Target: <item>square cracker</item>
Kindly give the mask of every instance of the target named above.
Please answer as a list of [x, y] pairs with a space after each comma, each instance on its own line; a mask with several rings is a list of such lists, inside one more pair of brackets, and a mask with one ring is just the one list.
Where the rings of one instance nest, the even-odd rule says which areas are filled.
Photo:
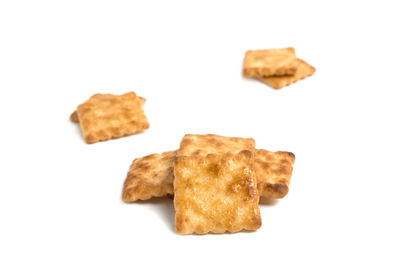
[[260, 196], [268, 198], [281, 198], [285, 197], [289, 190], [289, 186], [290, 180], [292, 175], [293, 165], [295, 161], [295, 155], [290, 152], [271, 152], [266, 150], [260, 149], [256, 149], [255, 165], [255, 169], [257, 176], [257, 186]]
[[139, 158], [134, 160], [130, 168], [125, 181], [122, 196], [123, 201], [128, 202], [133, 202], [137, 200], [146, 200], [155, 197], [160, 197], [174, 193], [173, 186], [174, 175], [173, 170], [173, 166], [175, 159], [176, 151], [170, 151], [159, 154], [154, 154]]
[[149, 123], [142, 108], [145, 99], [137, 96], [133, 91], [122, 95], [102, 94], [95, 94], [77, 108], [75, 117], [74, 112], [70, 118], [73, 121], [79, 121], [83, 135], [87, 143], [93, 143], [133, 134], [149, 128]]
[[254, 167], [254, 157], [251, 151], [246, 150], [235, 154], [231, 153], [221, 154], [210, 154], [206, 156], [192, 155], [194, 156], [181, 156], [176, 159], [174, 169], [175, 176], [174, 185], [174, 191], [175, 222], [176, 232], [183, 234], [188, 234], [192, 233], [203, 234], [210, 232], [216, 233], [233, 232], [237, 232], [243, 229], [250, 230], [257, 230], [261, 225], [261, 221], [260, 212], [258, 207], [259, 197], [256, 185], [256, 181]]
[[265, 77], [258, 77], [259, 80], [263, 82], [276, 89], [280, 89], [281, 88], [289, 85], [303, 79], [312, 75], [316, 70], [315, 68], [306, 62], [300, 59], [297, 59], [298, 64], [297, 71], [292, 75], [279, 76]]
[[179, 149], [176, 156], [186, 156], [195, 155], [204, 156], [208, 154], [214, 154], [231, 152], [232, 153], [237, 153], [244, 150], [254, 151], [255, 143], [254, 139], [250, 138], [226, 137], [213, 134], [199, 135], [187, 134], [182, 138]]
[[295, 73], [297, 69], [297, 65], [295, 49], [290, 47], [288, 48], [277, 49], [255, 50], [250, 50], [246, 52], [244, 60], [243, 71], [243, 75], [246, 77], [266, 77], [270, 76], [291, 75]]

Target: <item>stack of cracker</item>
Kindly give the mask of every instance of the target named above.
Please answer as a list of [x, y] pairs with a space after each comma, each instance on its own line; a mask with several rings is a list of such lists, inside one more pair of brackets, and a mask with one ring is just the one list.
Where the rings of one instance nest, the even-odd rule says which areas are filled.
[[87, 143], [94, 143], [100, 141], [105, 141], [113, 138], [117, 138], [137, 133], [149, 128], [149, 123], [145, 115], [142, 107], [146, 100], [142, 97], [138, 96], [133, 92], [129, 92], [121, 95], [103, 94], [96, 94], [91, 97], [85, 102], [78, 106], [76, 110], [71, 114], [70, 119], [71, 121], [79, 123], [84, 138]]
[[288, 192], [295, 156], [289, 152], [273, 152], [255, 148], [255, 141], [251, 138], [237, 138], [220, 136], [211, 134], [205, 135], [193, 135], [189, 134], [184, 136], [177, 151], [165, 152], [161, 154], [153, 154], [133, 161], [124, 184], [122, 198], [126, 203], [174, 194], [175, 220], [175, 228], [178, 233], [185, 234], [195, 233], [199, 234], [212, 233], [237, 232], [241, 230], [255, 230], [261, 227], [261, 218], [258, 205], [260, 196], [268, 198], [283, 198]]
[[263, 82], [276, 89], [282, 88], [312, 75], [316, 70], [315, 68], [303, 60], [296, 58], [295, 48], [291, 48], [258, 50], [250, 50], [246, 52], [243, 67], [243, 75], [246, 77], [250, 77], [255, 78]]

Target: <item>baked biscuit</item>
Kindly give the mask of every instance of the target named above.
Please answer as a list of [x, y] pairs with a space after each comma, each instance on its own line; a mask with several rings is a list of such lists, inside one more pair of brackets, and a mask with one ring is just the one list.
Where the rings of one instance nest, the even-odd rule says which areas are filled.
[[246, 150], [235, 154], [231, 153], [221, 154], [210, 154], [206, 156], [200, 156], [198, 155], [177, 157], [174, 168], [175, 179], [174, 182], [174, 188], [175, 195], [174, 199], [175, 215], [175, 225], [177, 233], [186, 234], [195, 233], [200, 234], [211, 233], [237, 232], [243, 229], [250, 230], [257, 230], [261, 225], [261, 221], [260, 212], [258, 207], [259, 197], [256, 185], [256, 181], [254, 167], [254, 157], [251, 151]]
[[155, 197], [160, 197], [174, 193], [173, 186], [174, 175], [173, 170], [173, 164], [175, 160], [176, 151], [172, 151], [168, 152], [165, 152], [161, 154], [153, 154], [141, 158], [135, 159], [130, 167], [127, 177], [125, 181], [122, 196], [122, 200], [126, 202], [133, 202], [137, 200], [146, 200]]
[[204, 156], [208, 154], [214, 154], [231, 152], [232, 153], [237, 153], [244, 150], [254, 151], [255, 143], [254, 139], [250, 138], [245, 138], [229, 137], [221, 136], [213, 134], [199, 135], [187, 134], [182, 138], [179, 149], [176, 156], [186, 156], [195, 155]]
[[122, 95], [100, 94], [95, 94], [84, 103], [78, 106], [76, 111], [76, 115], [73, 113], [70, 118], [73, 121], [79, 121], [83, 135], [87, 143], [93, 143], [133, 134], [149, 128], [149, 123], [142, 108], [145, 99], [137, 96], [133, 91]]
[[246, 52], [244, 60], [243, 73], [244, 77], [267, 77], [272, 76], [291, 75], [296, 72], [298, 63], [296, 59], [295, 49], [290, 47], [288, 48], [277, 49], [255, 50], [250, 50]]
[[303, 79], [312, 75], [316, 70], [315, 68], [306, 62], [300, 59], [297, 59], [298, 64], [297, 69], [297, 71], [292, 75], [279, 76], [263, 77], [262, 76], [258, 77], [257, 78], [261, 81], [276, 89], [280, 89], [281, 88], [289, 85]]
[[281, 198], [285, 197], [289, 190], [289, 185], [295, 160], [295, 155], [290, 152], [271, 152], [266, 150], [260, 149], [256, 149], [255, 165], [255, 169], [257, 177], [257, 186], [260, 196], [268, 198]]

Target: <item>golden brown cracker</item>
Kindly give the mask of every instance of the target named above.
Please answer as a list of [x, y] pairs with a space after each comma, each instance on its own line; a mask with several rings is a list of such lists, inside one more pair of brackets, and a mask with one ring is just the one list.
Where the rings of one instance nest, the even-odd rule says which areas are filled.
[[212, 154], [205, 156], [194, 155], [177, 157], [174, 168], [175, 178], [174, 182], [175, 225], [177, 233], [188, 234], [192, 233], [203, 234], [210, 232], [214, 233], [237, 232], [243, 229], [250, 230], [257, 230], [261, 225], [261, 221], [260, 212], [258, 207], [259, 197], [257, 189], [254, 167], [254, 157], [251, 151], [246, 150], [238, 153]]
[[256, 149], [255, 165], [255, 169], [257, 176], [257, 186], [260, 196], [268, 198], [281, 198], [285, 197], [289, 190], [289, 186], [290, 180], [292, 175], [293, 165], [295, 161], [295, 155], [290, 152], [271, 152], [266, 150], [260, 149]]
[[312, 75], [315, 73], [316, 69], [312, 66], [303, 60], [299, 59], [297, 59], [298, 63], [297, 70], [293, 75], [278, 76], [264, 77], [257, 77], [259, 80], [263, 82], [276, 89], [280, 89], [281, 88], [289, 85], [303, 79]]
[[226, 137], [213, 134], [200, 135], [188, 134], [183, 137], [178, 151], [177, 156], [204, 155], [210, 154], [227, 153], [227, 152], [236, 153], [245, 150], [254, 151], [255, 143], [254, 139], [250, 138]]
[[149, 123], [142, 108], [145, 99], [137, 96], [133, 91], [122, 95], [102, 94], [95, 94], [84, 103], [78, 106], [77, 111], [77, 117], [72, 114], [71, 119], [72, 121], [77, 120], [79, 121], [83, 135], [87, 143], [92, 143], [111, 139], [133, 134], [149, 128]]
[[123, 201], [128, 202], [133, 202], [137, 200], [146, 200], [155, 197], [160, 197], [174, 193], [173, 186], [174, 175], [173, 170], [173, 164], [175, 160], [176, 151], [171, 151], [160, 154], [153, 154], [141, 158], [135, 159], [130, 167], [127, 177], [125, 181], [122, 196]]
[[295, 49], [291, 47], [287, 48], [276, 49], [254, 50], [250, 50], [246, 52], [244, 60], [243, 69], [243, 75], [247, 77], [266, 77], [270, 76], [291, 75], [295, 73], [297, 69], [297, 63], [296, 58]]

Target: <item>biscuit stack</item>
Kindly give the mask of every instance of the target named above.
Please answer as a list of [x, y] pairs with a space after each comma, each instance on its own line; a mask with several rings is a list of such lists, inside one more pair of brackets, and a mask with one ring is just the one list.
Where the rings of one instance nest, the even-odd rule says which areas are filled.
[[211, 134], [205, 135], [184, 135], [178, 150], [146, 156], [133, 161], [124, 184], [122, 199], [126, 202], [131, 202], [174, 194], [175, 220], [176, 232], [183, 234], [195, 233], [199, 234], [212, 233], [237, 232], [241, 230], [255, 230], [261, 227], [261, 218], [258, 206], [260, 196], [268, 198], [283, 198], [288, 192], [295, 156], [289, 152], [272, 152], [260, 149], [255, 149], [255, 141], [250, 138], [236, 138], [220, 136]]
[[246, 52], [243, 67], [243, 76], [248, 77], [255, 78], [263, 82], [276, 89], [280, 89], [307, 77], [312, 75], [316, 70], [315, 68], [303, 60], [296, 58], [295, 48], [284, 48], [282, 49], [250, 50]]

